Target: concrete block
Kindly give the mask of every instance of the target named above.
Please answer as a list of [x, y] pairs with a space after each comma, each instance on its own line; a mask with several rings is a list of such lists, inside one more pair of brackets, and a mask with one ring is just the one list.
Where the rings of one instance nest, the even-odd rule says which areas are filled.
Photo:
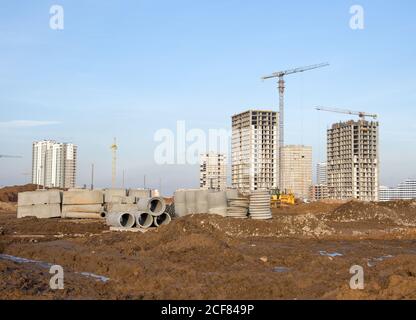
[[22, 206], [18, 206], [17, 214], [17, 218], [31, 217], [35, 217], [40, 219], [55, 218], [60, 218], [61, 216], [61, 209], [60, 204], [52, 204], [44, 205], [46, 204], [42, 204], [40, 205]]
[[93, 204], [91, 205], [63, 205], [62, 208], [62, 212], [64, 213], [69, 212], [73, 212], [92, 213], [100, 213], [103, 211], [104, 211], [103, 205], [99, 204]]
[[63, 212], [62, 214], [62, 218], [69, 219], [102, 219], [106, 217], [100, 214], [101, 213], [82, 212]]
[[82, 190], [84, 191], [72, 191], [64, 192], [63, 195], [63, 204], [66, 205], [77, 205], [98, 204], [102, 204], [103, 202], [103, 194], [102, 192], [97, 190], [92, 191], [86, 190]]
[[126, 189], [105, 189], [104, 192], [104, 202], [109, 203], [111, 203], [113, 197], [125, 197], [127, 196], [127, 192]]
[[107, 203], [106, 206], [107, 212], [110, 213], [126, 212], [127, 213], [136, 213], [139, 211], [137, 205], [135, 204], [127, 204], [111, 203]]
[[136, 203], [136, 199], [135, 197], [119, 196], [115, 195], [117, 196], [112, 195], [114, 196], [107, 197], [105, 202], [108, 203], [128, 204], [134, 204]]
[[149, 189], [130, 189], [128, 193], [129, 198], [130, 197], [141, 198], [150, 198], [151, 196], [151, 190]]
[[24, 192], [18, 193], [18, 206], [43, 205], [42, 204], [61, 204], [62, 195], [61, 191], [57, 190], [40, 190], [38, 191]]

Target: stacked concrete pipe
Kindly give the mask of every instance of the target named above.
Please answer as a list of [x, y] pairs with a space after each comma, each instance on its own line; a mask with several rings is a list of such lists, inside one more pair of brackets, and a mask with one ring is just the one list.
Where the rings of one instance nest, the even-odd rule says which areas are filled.
[[118, 228], [126, 228], [126, 229], [135, 227], [136, 221], [136, 217], [131, 213], [123, 212], [121, 213], [109, 213], [106, 218], [107, 225]]
[[209, 211], [208, 196], [210, 192], [209, 190], [197, 190], [196, 193], [196, 209], [197, 213], [202, 214], [208, 213]]
[[197, 204], [196, 197], [198, 190], [193, 190], [186, 190], [185, 196], [186, 198], [186, 207], [187, 215], [196, 214], [197, 212]]
[[164, 213], [161, 215], [153, 217], [153, 223], [155, 227], [160, 227], [160, 226], [169, 224], [171, 221], [171, 217], [168, 213]]
[[153, 225], [154, 221], [154, 218], [150, 213], [146, 212], [139, 212], [135, 214], [136, 224], [139, 227], [143, 229], [145, 229], [149, 228]]
[[227, 206], [228, 208], [227, 200], [227, 196], [225, 191], [219, 191], [217, 192], [209, 193], [208, 196], [208, 200], [209, 212], [207, 213], [211, 214], [220, 215], [224, 217], [227, 215]]
[[175, 212], [175, 216], [179, 217], [183, 217], [187, 215], [186, 204], [186, 191], [184, 190], [177, 190], [174, 194], [174, 202]]
[[163, 198], [159, 197], [152, 197], [150, 198], [142, 198], [138, 200], [137, 204], [137, 208], [138, 210], [143, 212], [147, 212], [153, 216], [158, 216], [164, 213], [166, 209], [166, 204]]

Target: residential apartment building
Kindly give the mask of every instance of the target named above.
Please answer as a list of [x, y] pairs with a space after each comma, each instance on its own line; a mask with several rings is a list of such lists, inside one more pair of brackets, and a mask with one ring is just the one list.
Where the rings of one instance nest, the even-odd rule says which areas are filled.
[[211, 189], [221, 191], [225, 191], [227, 187], [226, 158], [225, 154], [209, 153], [201, 155], [200, 160], [200, 189]]
[[384, 186], [380, 186], [379, 191], [379, 201], [384, 202], [384, 201], [403, 200], [411, 200], [416, 199], [416, 179], [407, 179], [396, 187], [392, 188]]
[[312, 147], [299, 145], [290, 145], [282, 147], [282, 159], [281, 163], [283, 172], [282, 173], [282, 186], [281, 190], [294, 193], [297, 198], [305, 199], [309, 199], [310, 193], [310, 188], [312, 185]]
[[76, 173], [77, 151], [77, 146], [70, 143], [60, 143], [49, 140], [43, 140], [45, 141], [34, 142], [32, 152], [32, 183], [46, 187], [67, 188], [74, 188], [76, 184]]
[[232, 186], [238, 189], [242, 192], [265, 189], [269, 190], [278, 188], [279, 170], [278, 156], [279, 152], [278, 121], [278, 113], [273, 111], [255, 110], [254, 109], [232, 116]]
[[378, 201], [379, 181], [379, 141], [378, 139], [379, 123], [375, 121], [364, 121], [366, 120], [342, 122], [333, 125], [327, 132], [327, 181], [329, 196], [332, 199], [337, 199], [341, 200], [354, 199], [365, 201]]
[[328, 189], [329, 188], [325, 185], [314, 185], [310, 187], [310, 195], [309, 199], [312, 201], [319, 201], [324, 200], [329, 198]]
[[327, 185], [327, 163], [325, 162], [320, 162], [322, 163], [318, 163], [316, 169], [316, 173], [317, 185]]

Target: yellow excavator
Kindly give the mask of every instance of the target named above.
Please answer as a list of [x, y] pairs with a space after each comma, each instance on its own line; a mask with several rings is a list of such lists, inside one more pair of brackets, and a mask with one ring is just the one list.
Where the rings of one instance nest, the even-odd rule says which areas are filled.
[[279, 189], [274, 189], [272, 190], [271, 191], [271, 207], [273, 208], [277, 208], [279, 204], [280, 205], [282, 204], [291, 205], [295, 205], [295, 200], [296, 202], [295, 195], [291, 192], [285, 192], [281, 193]]

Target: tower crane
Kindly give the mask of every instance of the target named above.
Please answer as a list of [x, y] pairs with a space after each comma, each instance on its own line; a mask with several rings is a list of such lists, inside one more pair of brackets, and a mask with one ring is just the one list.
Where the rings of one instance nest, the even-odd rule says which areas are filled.
[[112, 156], [112, 188], [115, 188], [116, 186], [116, 171], [117, 153], [118, 147], [117, 145], [116, 138], [114, 138], [114, 141], [112, 145], [111, 144]]
[[284, 102], [285, 82], [284, 77], [287, 75], [303, 72], [324, 67], [329, 66], [329, 63], [323, 63], [319, 64], [282, 71], [276, 72], [268, 76], [265, 76], [260, 79], [265, 80], [278, 78], [279, 102], [279, 162], [279, 187], [282, 188], [283, 177], [282, 172], [282, 152], [284, 145]]
[[342, 109], [336, 108], [330, 108], [319, 106], [315, 107], [315, 109], [319, 111], [331, 112], [344, 114], [355, 115], [360, 117], [360, 119], [365, 120], [366, 117], [372, 118], [375, 120], [377, 120], [378, 116], [377, 114], [370, 114], [365, 112], [359, 111], [355, 111]]

